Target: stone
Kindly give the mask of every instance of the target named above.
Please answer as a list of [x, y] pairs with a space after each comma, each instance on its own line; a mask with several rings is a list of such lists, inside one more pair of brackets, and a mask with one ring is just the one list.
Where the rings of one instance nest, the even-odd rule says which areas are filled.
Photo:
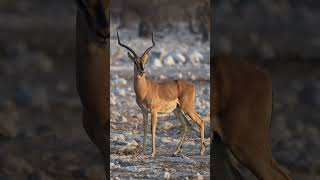
[[116, 105], [117, 104], [116, 101], [117, 103], [117, 98], [115, 96], [111, 96], [110, 99], [110, 104], [112, 105]]
[[189, 56], [190, 60], [193, 65], [199, 65], [203, 59], [204, 59], [202, 54], [197, 51], [194, 51], [190, 53]]
[[159, 51], [154, 51], [156, 52], [151, 52], [151, 54], [149, 58], [150, 64], [153, 66], [158, 67], [162, 67], [162, 63], [161, 61], [162, 57], [161, 56], [161, 52]]
[[174, 125], [171, 123], [167, 121], [163, 121], [165, 122], [161, 123], [159, 127], [164, 130], [166, 130], [171, 129]]
[[139, 144], [134, 140], [130, 140], [132, 141], [128, 142], [128, 146], [138, 146]]
[[197, 180], [204, 180], [204, 177], [199, 173], [197, 173]]
[[170, 175], [172, 175], [168, 172], [164, 172], [163, 180], [164, 179], [170, 179]]
[[172, 143], [172, 139], [168, 137], [161, 137], [160, 139], [161, 143], [166, 144], [166, 143], [171, 144]]
[[123, 123], [127, 123], [128, 121], [126, 117], [124, 116], [120, 116], [118, 120], [118, 122]]
[[115, 80], [117, 86], [126, 86], [127, 84], [127, 80], [123, 79], [124, 78], [120, 78]]
[[169, 65], [170, 66], [175, 65], [175, 61], [173, 57], [170, 55], [166, 56], [163, 60], [164, 64]]
[[111, 140], [114, 141], [125, 141], [125, 136], [122, 134], [118, 134], [115, 133], [111, 134]]
[[161, 60], [157, 58], [154, 58], [152, 61], [151, 65], [157, 67], [162, 67], [163, 66]]
[[121, 96], [126, 96], [126, 90], [123, 88], [118, 88], [117, 90], [117, 94]]
[[186, 61], [186, 57], [182, 54], [178, 52], [172, 52], [171, 55], [173, 57], [174, 61], [178, 63], [179, 64], [184, 64]]

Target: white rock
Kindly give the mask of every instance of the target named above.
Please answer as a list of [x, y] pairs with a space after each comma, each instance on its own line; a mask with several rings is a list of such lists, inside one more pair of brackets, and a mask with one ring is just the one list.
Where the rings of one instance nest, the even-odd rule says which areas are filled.
[[128, 142], [128, 146], [138, 146], [138, 143], [134, 140], [130, 140], [132, 141]]
[[118, 78], [120, 79], [116, 79], [115, 81], [118, 86], [123, 86], [127, 85], [127, 80], [126, 80], [122, 78]]
[[118, 177], [112, 177], [111, 180], [120, 180], [120, 178]]
[[204, 180], [204, 177], [199, 173], [197, 173], [197, 180]]
[[167, 130], [173, 127], [173, 124], [167, 121], [166, 121], [164, 122], [160, 125], [160, 127], [161, 129], [166, 130]]
[[162, 63], [160, 59], [159, 58], [155, 58], [151, 61], [151, 65], [155, 67], [162, 67]]
[[171, 53], [171, 55], [175, 61], [175, 62], [179, 62], [177, 63], [181, 64], [186, 62], [186, 57], [182, 54], [178, 52], [175, 52]]
[[161, 80], [166, 79], [166, 76], [162, 74], [161, 73], [160, 78]]
[[110, 168], [113, 169], [118, 169], [122, 167], [118, 164], [110, 163]]
[[118, 95], [122, 96], [126, 96], [126, 90], [122, 88], [119, 88], [116, 90]]
[[111, 111], [111, 113], [112, 115], [117, 117], [121, 115], [120, 114], [118, 111]]
[[169, 55], [165, 57], [163, 61], [165, 63], [163, 64], [169, 65], [170, 65], [170, 66], [175, 64], [174, 58], [170, 55]]
[[170, 173], [169, 172], [165, 172], [163, 178], [166, 179], [170, 179]]
[[111, 140], [114, 141], [125, 141], [125, 136], [123, 134], [119, 134], [113, 133], [111, 136]]
[[194, 51], [190, 53], [189, 56], [190, 59], [192, 64], [195, 65], [199, 65], [203, 59], [204, 59], [202, 54], [197, 51]]
[[118, 99], [114, 96], [111, 96], [110, 101], [111, 106], [112, 105], [116, 105], [116, 99]]
[[118, 120], [118, 122], [125, 123], [129, 122], [128, 121], [126, 117], [122, 116], [120, 116]]
[[172, 140], [169, 138], [167, 137], [163, 137], [160, 139], [161, 143], [165, 144], [168, 143], [172, 143]]

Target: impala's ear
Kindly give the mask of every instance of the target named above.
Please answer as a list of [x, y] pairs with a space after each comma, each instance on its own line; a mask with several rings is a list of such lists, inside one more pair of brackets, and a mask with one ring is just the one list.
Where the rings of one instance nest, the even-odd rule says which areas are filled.
[[130, 59], [134, 61], [134, 57], [129, 51], [127, 54]]
[[141, 62], [144, 64], [146, 64], [148, 62], [149, 58], [149, 51], [148, 51], [146, 52], [145, 52], [141, 58]]

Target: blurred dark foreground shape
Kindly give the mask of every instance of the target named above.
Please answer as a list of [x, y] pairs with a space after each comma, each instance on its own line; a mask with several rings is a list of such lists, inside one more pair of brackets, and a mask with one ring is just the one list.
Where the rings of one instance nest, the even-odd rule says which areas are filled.
[[269, 132], [271, 124], [272, 102], [272, 85], [271, 78], [269, 74], [259, 69], [255, 65], [240, 62], [229, 56], [220, 56], [213, 59], [211, 72], [212, 83], [211, 86], [211, 100], [212, 104], [211, 115], [211, 125], [213, 133], [211, 143], [214, 167], [213, 177], [217, 179], [246, 179], [237, 169], [238, 167], [232, 161], [231, 156], [253, 173], [258, 179], [273, 180], [290, 180], [289, 176], [281, 169], [272, 156], [271, 146], [269, 138]]
[[106, 177], [108, 179], [110, 175], [110, 168], [109, 163], [110, 159], [109, 154], [109, 126], [110, 122], [109, 107], [109, 65], [110, 61], [109, 58], [110, 54], [109, 45], [110, 34], [109, 29], [109, 0], [76, 0], [78, 8], [77, 15], [77, 38], [76, 75], [77, 89], [83, 106], [82, 121], [85, 130], [91, 140], [99, 149], [103, 158], [105, 167]]
[[290, 171], [290, 176], [295, 179], [306, 179], [314, 180], [320, 177], [319, 169], [320, 165], [320, 145], [318, 139], [320, 135], [320, 126], [319, 122], [320, 116], [320, 93], [319, 89], [320, 75], [320, 45], [319, 41], [320, 33], [320, 13], [319, 9], [320, 5], [319, 1], [297, 1], [293, 0], [283, 1], [267, 1], [261, 0], [253, 1], [213, 0], [212, 20], [211, 37], [211, 53], [214, 49], [214, 55], [219, 56], [226, 53], [242, 61], [255, 64], [269, 72], [272, 78], [273, 90], [273, 105], [272, 120], [270, 134], [273, 154], [275, 159], [282, 165]]

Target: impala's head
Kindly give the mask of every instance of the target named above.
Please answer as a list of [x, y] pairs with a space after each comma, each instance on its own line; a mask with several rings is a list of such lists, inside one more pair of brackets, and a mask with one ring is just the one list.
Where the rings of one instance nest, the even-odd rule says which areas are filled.
[[135, 68], [138, 72], [140, 76], [143, 76], [145, 72], [144, 70], [144, 66], [148, 61], [151, 49], [153, 48], [155, 44], [154, 41], [153, 36], [153, 32], [152, 35], [152, 46], [151, 46], [145, 50], [145, 52], [139, 57], [131, 48], [126, 45], [122, 44], [120, 41], [118, 30], [117, 31], [117, 36], [119, 45], [125, 48], [131, 52], [129, 52], [127, 53], [128, 57], [134, 62]]
[[98, 40], [101, 41], [106, 42], [107, 38], [109, 38], [109, 24], [108, 20], [109, 0], [75, 0], [77, 5], [79, 9], [84, 15], [86, 19], [88, 25], [92, 30], [93, 33], [94, 31], [94, 36], [98, 37]]

